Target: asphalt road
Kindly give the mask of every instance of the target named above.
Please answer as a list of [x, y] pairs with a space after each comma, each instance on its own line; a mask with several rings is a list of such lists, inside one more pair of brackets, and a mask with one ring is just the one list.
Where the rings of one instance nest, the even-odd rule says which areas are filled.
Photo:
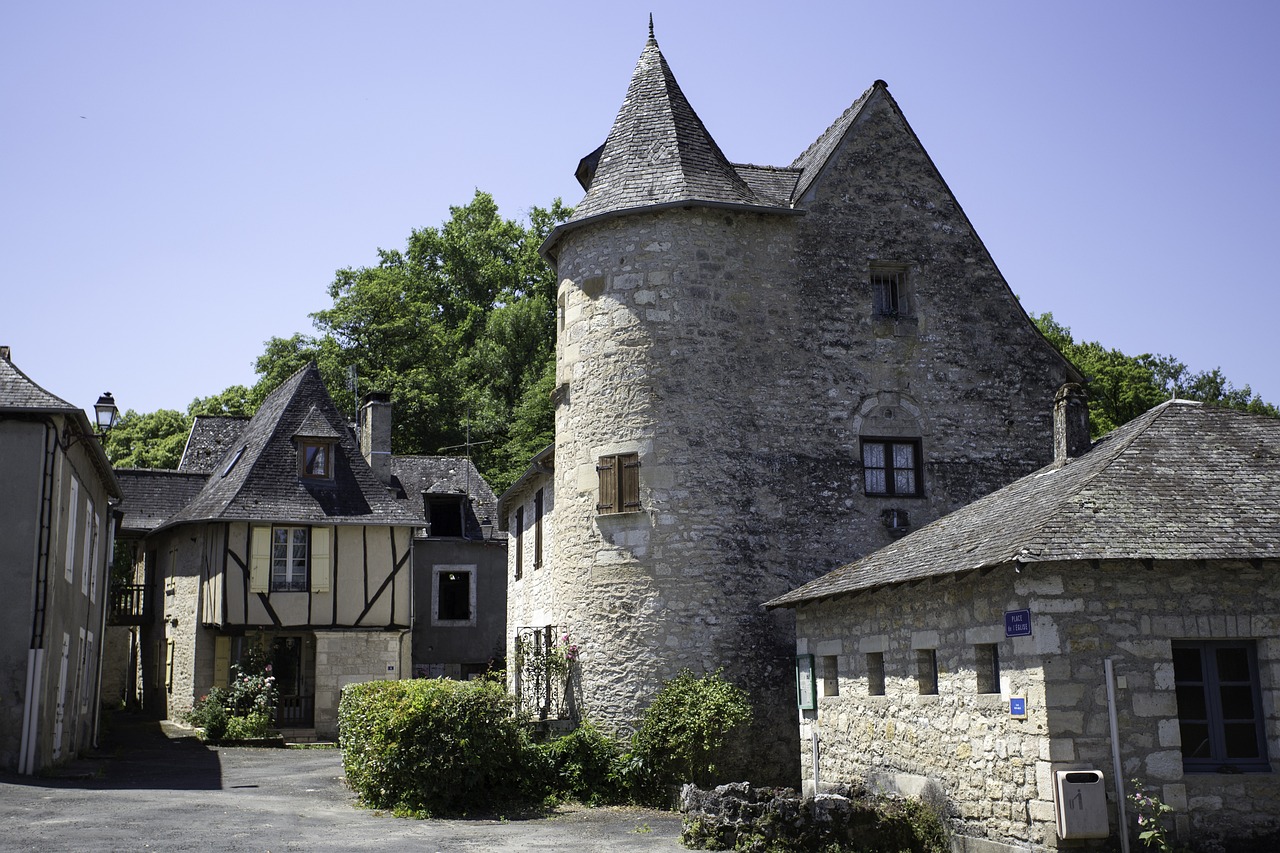
[[680, 816], [653, 810], [565, 808], [548, 817], [435, 820], [404, 819], [358, 807], [342, 779], [341, 754], [338, 749], [268, 749], [208, 747], [178, 727], [117, 715], [100, 751], [48, 777], [0, 776], [0, 851], [208, 851], [275, 853], [282, 851], [483, 851], [487, 853], [518, 851], [679, 851]]

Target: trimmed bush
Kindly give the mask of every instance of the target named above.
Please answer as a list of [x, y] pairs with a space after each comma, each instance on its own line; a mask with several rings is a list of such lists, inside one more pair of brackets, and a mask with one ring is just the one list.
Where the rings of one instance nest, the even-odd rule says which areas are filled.
[[442, 679], [416, 679], [349, 684], [343, 691], [339, 707], [339, 739], [344, 752], [343, 764], [348, 783], [365, 805], [401, 813], [452, 814], [541, 799], [549, 788], [551, 769], [548, 759], [531, 744], [522, 721], [515, 716], [514, 700], [497, 685], [486, 681], [459, 682]]
[[748, 696], [745, 691], [724, 679], [720, 671], [698, 677], [686, 669], [664, 684], [643, 716], [623, 772], [642, 799], [648, 799], [654, 794], [654, 786], [690, 782], [707, 785], [715, 772], [715, 760], [732, 732], [750, 721], [752, 712]]

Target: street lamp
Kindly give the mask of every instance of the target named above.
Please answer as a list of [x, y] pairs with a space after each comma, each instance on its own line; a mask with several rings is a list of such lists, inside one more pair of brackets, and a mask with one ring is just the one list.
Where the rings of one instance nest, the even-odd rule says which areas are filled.
[[117, 423], [119, 412], [111, 392], [104, 392], [98, 399], [94, 406], [96, 423], [99, 432], [104, 433], [112, 428]]

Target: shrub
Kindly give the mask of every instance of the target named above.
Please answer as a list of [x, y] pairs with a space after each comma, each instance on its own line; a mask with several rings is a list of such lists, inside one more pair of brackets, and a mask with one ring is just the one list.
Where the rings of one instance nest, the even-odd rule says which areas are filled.
[[272, 718], [258, 711], [245, 716], [234, 716], [227, 718], [224, 733], [217, 737], [209, 736], [213, 739], [242, 740], [267, 738], [270, 734]]
[[339, 735], [347, 781], [363, 803], [372, 807], [412, 813], [454, 813], [540, 798], [548, 790], [549, 766], [543, 754], [532, 746], [521, 720], [514, 716], [514, 701], [497, 685], [485, 681], [461, 682], [438, 678], [359, 683], [345, 687], [339, 706]]
[[645, 713], [633, 740], [631, 754], [625, 758], [621, 773], [641, 799], [651, 799], [663, 785], [679, 782], [709, 783], [715, 771], [714, 761], [732, 731], [750, 722], [752, 711], [746, 692], [722, 677], [721, 671], [699, 677], [684, 669], [662, 687]]
[[620, 772], [621, 748], [618, 742], [585, 721], [579, 728], [540, 747], [547, 759], [554, 776], [552, 783], [554, 797], [572, 799], [590, 805], [617, 804], [626, 802], [628, 797]]
[[253, 714], [263, 714], [269, 718], [273, 716], [278, 702], [278, 691], [266, 651], [258, 645], [249, 645], [238, 663], [231, 666], [231, 682], [226, 694], [226, 704], [229, 715], [243, 717]]
[[228, 725], [228, 716], [226, 708], [226, 689], [214, 687], [206, 696], [200, 698], [194, 705], [192, 710], [185, 715], [186, 722], [190, 724], [204, 729], [206, 738], [212, 740], [223, 739]]

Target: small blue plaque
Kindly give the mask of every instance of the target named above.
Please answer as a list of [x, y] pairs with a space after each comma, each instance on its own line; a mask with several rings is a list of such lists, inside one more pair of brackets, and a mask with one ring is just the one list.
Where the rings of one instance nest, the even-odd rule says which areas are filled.
[[1027, 715], [1026, 710], [1026, 701], [1025, 697], [1011, 697], [1009, 701], [1009, 712], [1011, 717], [1021, 719], [1025, 719]]
[[1005, 634], [1007, 638], [1028, 636], [1032, 636], [1032, 624], [1029, 609], [1005, 611]]

